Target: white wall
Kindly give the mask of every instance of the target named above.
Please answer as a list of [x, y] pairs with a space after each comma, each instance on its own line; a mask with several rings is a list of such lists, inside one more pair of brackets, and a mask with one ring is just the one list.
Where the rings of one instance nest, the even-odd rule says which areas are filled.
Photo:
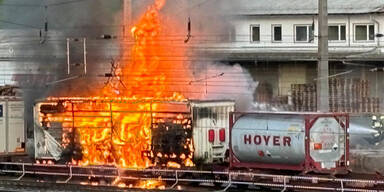
[[[297, 16], [245, 16], [233, 18], [232, 24], [236, 31], [236, 39], [231, 43], [227, 44], [228, 46], [240, 48], [272, 48], [278, 50], [283, 50], [291, 48], [297, 50], [316, 49], [317, 45], [318, 23], [317, 16], [303, 15]], [[358, 42], [354, 40], [354, 24], [375, 24], [375, 33], [384, 33], [384, 16], [378, 15], [373, 16], [367, 15], [329, 15], [329, 25], [336, 24], [344, 24], [346, 27], [346, 41], [329, 41], [329, 45], [330, 51], [359, 51], [359, 49], [373, 48], [377, 46], [379, 38], [377, 38], [373, 41], [362, 41]], [[312, 25], [313, 21], [315, 25], [315, 37], [313, 42], [295, 42], [295, 30], [294, 26], [300, 24]], [[282, 28], [282, 42], [272, 42], [272, 24], [281, 24]], [[260, 42], [251, 42], [251, 25], [260, 25]], [[373, 19], [377, 20], [380, 23], [375, 23]], [[383, 41], [384, 37], [380, 40]]]

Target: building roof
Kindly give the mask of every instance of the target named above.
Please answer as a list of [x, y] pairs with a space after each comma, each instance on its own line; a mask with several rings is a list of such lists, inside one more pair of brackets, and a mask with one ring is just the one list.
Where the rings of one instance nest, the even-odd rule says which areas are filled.
[[[286, 15], [309, 14], [318, 14], [318, 0], [236, 0], [236, 3], [233, 4], [231, 9], [235, 15]], [[379, 13], [384, 12], [384, 0], [328, 0], [328, 14], [356, 14], [375, 13]]]

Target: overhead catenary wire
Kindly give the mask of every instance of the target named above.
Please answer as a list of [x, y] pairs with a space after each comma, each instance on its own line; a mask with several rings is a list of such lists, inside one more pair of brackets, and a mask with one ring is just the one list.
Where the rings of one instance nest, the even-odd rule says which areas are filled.
[[0, 18], [0, 23], [5, 23], [14, 25], [19, 26], [21, 26], [29, 28], [37, 29], [41, 29], [41, 27], [36, 26], [22, 23], [12, 22], [14, 21], [9, 21], [1, 19]]
[[[40, 7], [43, 5], [41, 4], [33, 4], [17, 3], [2, 3], [1, 2], [0, 7], [4, 6], [5, 7]], [[68, 1], [63, 1], [55, 3], [49, 3], [45, 5], [52, 6], [58, 6], [68, 4], [78, 3], [86, 1], [91, 1], [89, 0], [66, 0]]]
[[87, 1], [91, 1], [89, 0], [66, 0], [68, 1], [64, 1], [55, 3], [50, 3], [46, 5], [49, 6], [57, 6], [64, 5], [68, 4], [79, 3]]

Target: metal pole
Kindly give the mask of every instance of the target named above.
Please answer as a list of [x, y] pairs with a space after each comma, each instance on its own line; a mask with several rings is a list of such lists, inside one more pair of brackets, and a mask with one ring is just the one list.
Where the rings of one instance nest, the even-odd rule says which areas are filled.
[[86, 38], [84, 38], [83, 41], [83, 47], [84, 57], [83, 55], [84, 59], [84, 74], [87, 74], [87, 58], [86, 43]]
[[329, 91], [328, 78], [323, 78], [329, 76], [328, 52], [328, 17], [327, 4], [327, 0], [318, 0], [318, 7], [319, 11], [318, 18], [318, 56], [318, 67], [317, 94], [317, 110], [323, 112], [329, 112]]
[[70, 60], [69, 45], [70, 47], [69, 42], [69, 38], [66, 39], [67, 49], [67, 73], [69, 76], [70, 72]]
[[9, 133], [10, 129], [9, 122], [10, 124], [9, 119], [10, 117], [9, 112], [10, 114], [9, 105], [9, 99], [6, 99], [5, 101], [5, 105], [3, 109], [3, 115], [5, 112], [5, 142], [6, 144], [5, 148], [6, 154], [9, 154]]
[[74, 108], [74, 104], [75, 103], [71, 102], [72, 122], [72, 126], [71, 141], [71, 145], [75, 145], [75, 133], [76, 135], [75, 130], [75, 115]]
[[125, 39], [127, 35], [127, 25], [128, 27], [131, 23], [132, 13], [132, 0], [124, 0], [123, 3], [123, 38]]

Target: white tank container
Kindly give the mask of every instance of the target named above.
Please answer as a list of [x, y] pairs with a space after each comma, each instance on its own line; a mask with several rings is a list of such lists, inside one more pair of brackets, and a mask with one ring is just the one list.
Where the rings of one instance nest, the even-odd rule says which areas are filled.
[[232, 129], [232, 136], [233, 152], [240, 161], [245, 162], [273, 163], [296, 164], [296, 165], [304, 162], [305, 156], [305, 145], [304, 141], [305, 137], [305, 132], [304, 119], [297, 116], [266, 116], [262, 115], [258, 116], [250, 115], [242, 116], [237, 120]]
[[314, 170], [318, 171], [331, 170], [344, 170], [348, 165], [348, 130], [349, 121], [347, 114], [315, 113], [250, 113], [251, 114], [243, 113], [236, 120], [231, 128], [231, 162], [233, 167], [285, 169], [307, 171]]
[[17, 97], [7, 96], [2, 96], [0, 99], [0, 153], [9, 153], [16, 152], [17, 149], [21, 149], [24, 145], [25, 140], [24, 117], [24, 102], [21, 98]]

